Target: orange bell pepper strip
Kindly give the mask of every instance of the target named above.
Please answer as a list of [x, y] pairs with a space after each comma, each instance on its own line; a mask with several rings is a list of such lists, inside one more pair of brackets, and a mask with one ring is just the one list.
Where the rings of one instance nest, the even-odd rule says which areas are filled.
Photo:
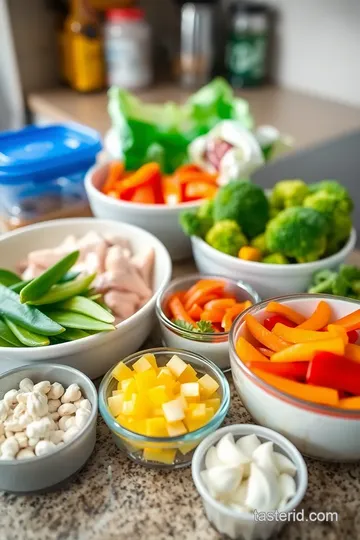
[[218, 299], [207, 302], [204, 306], [204, 309], [207, 310], [217, 309], [221, 310], [222, 309], [224, 310], [231, 307], [235, 305], [236, 301], [234, 298], [220, 298], [222, 299]]
[[207, 286], [208, 285], [217, 285], [225, 287], [225, 282], [221, 280], [213, 279], [201, 279], [195, 283], [186, 291], [184, 298], [184, 302], [185, 302], [197, 291]]
[[299, 329], [310, 330], [316, 331], [321, 329], [325, 327], [329, 322], [331, 315], [331, 309], [329, 305], [324, 301], [320, 301], [313, 313], [310, 317], [298, 326]]
[[174, 206], [182, 202], [183, 202], [183, 191], [180, 184], [177, 179], [173, 176], [166, 176], [162, 178], [161, 184], [163, 197], [165, 203], [170, 206]]
[[271, 362], [288, 362], [311, 361], [313, 358], [316, 352], [329, 352], [338, 355], [344, 355], [345, 349], [344, 340], [340, 337], [332, 337], [334, 338], [317, 341], [312, 341], [304, 343], [298, 343], [290, 346], [273, 354], [271, 358]]
[[271, 351], [271, 350], [264, 347], [259, 347], [259, 352], [260, 352], [265, 356], [269, 358], [274, 354], [274, 351]]
[[107, 177], [104, 184], [102, 188], [102, 193], [108, 194], [115, 189], [116, 185], [121, 179], [124, 172], [124, 165], [122, 162], [114, 161], [109, 164]]
[[299, 325], [305, 321], [305, 317], [288, 306], [277, 302], [271, 301], [266, 307], [266, 311], [282, 315], [291, 321]]
[[206, 310], [202, 312], [201, 316], [201, 320], [209, 321], [213, 323], [221, 323], [223, 319], [224, 315], [224, 310], [220, 310], [215, 309], [211, 310]]
[[344, 328], [340, 326], [329, 324], [327, 327], [327, 332], [321, 332], [324, 334], [328, 333], [333, 337], [340, 337], [343, 339], [345, 347], [349, 342], [349, 338], [348, 334]]
[[137, 188], [145, 186], [151, 185], [155, 188], [156, 184], [160, 184], [161, 176], [159, 165], [156, 163], [147, 163], [141, 167], [129, 177], [120, 182], [116, 189], [119, 194], [120, 198], [126, 200], [130, 200], [134, 194]]
[[286, 348], [288, 344], [274, 334], [268, 330], [258, 321], [252, 315], [248, 314], [245, 318], [246, 324], [248, 329], [253, 336], [257, 341], [265, 346], [265, 347], [274, 351], [281, 351]]
[[184, 189], [183, 196], [185, 201], [194, 201], [200, 199], [212, 199], [214, 198], [218, 188], [205, 182], [194, 181], [186, 184]]
[[360, 363], [360, 346], [355, 344], [347, 344], [345, 347], [345, 351], [344, 355], [347, 359]]
[[196, 183], [205, 183], [216, 187], [217, 179], [218, 175], [211, 174], [203, 171], [199, 172], [193, 171], [181, 171], [177, 170], [175, 174], [181, 184]]
[[134, 194], [131, 198], [131, 202], [139, 203], [144, 204], [155, 204], [156, 202], [155, 193], [153, 187], [150, 185], [144, 185], [146, 186], [141, 186], [136, 189]]
[[334, 322], [331, 324], [342, 326], [348, 332], [352, 331], [353, 330], [359, 330], [360, 328], [360, 309], [359, 309], [349, 314]]
[[[277, 323], [272, 331], [275, 335], [288, 342], [294, 344], [299, 343], [303, 343], [315, 341], [320, 341], [333, 338], [334, 337], [341, 337], [346, 345], [348, 341], [348, 337], [344, 328], [339, 331], [333, 325], [329, 325], [327, 332], [314, 331], [310, 330], [304, 330], [298, 327], [294, 328], [289, 327], [281, 323]], [[339, 329], [342, 327], [338, 327]]]
[[356, 397], [343, 398], [339, 400], [338, 407], [342, 409], [347, 409], [360, 410], [360, 397], [358, 396], [354, 396]]
[[237, 316], [248, 308], [252, 306], [252, 302], [250, 301], [244, 301], [246, 302], [238, 303], [234, 304], [234, 305], [226, 310], [224, 315], [223, 316], [221, 323], [222, 328], [227, 332], [231, 330], [230, 329], [232, 325], [234, 320]]
[[333, 406], [337, 406], [339, 402], [338, 393], [336, 390], [329, 388], [312, 385], [291, 380], [275, 375], [266, 372], [255, 368], [251, 371], [265, 382], [279, 390], [292, 396], [306, 401]]
[[251, 364], [253, 362], [261, 362], [259, 363], [269, 362], [269, 360], [255, 347], [250, 343], [243, 337], [239, 337], [236, 344], [236, 352], [242, 362], [247, 365]]
[[185, 308], [186, 310], [190, 309], [193, 304], [197, 303], [202, 306], [201, 301], [205, 297], [211, 294], [222, 292], [225, 287], [225, 282], [221, 281], [216, 281], [205, 283], [199, 281], [195, 286], [191, 287], [188, 292], [192, 294], [185, 294]]
[[201, 316], [203, 312], [202, 308], [197, 304], [194, 304], [188, 312], [189, 316], [193, 319], [197, 321], [200, 320]]
[[188, 322], [193, 325], [196, 326], [194, 321], [189, 315], [179, 298], [175, 295], [169, 300], [168, 307], [172, 315], [175, 320], [180, 320]]

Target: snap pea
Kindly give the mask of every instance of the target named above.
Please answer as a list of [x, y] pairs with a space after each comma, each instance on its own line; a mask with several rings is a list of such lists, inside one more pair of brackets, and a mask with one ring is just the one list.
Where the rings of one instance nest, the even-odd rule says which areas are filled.
[[0, 320], [0, 338], [5, 341], [9, 343], [11, 345], [15, 347], [20, 347], [23, 345], [22, 344], [9, 328], [5, 323], [4, 321]]
[[[68, 282], [73, 280], [77, 278], [80, 274], [80, 272], [70, 271], [65, 274], [57, 283], [59, 284]], [[9, 288], [15, 292], [20, 293], [21, 290], [27, 285], [33, 281], [32, 279], [30, 280], [20, 281], [9, 287]]]
[[49, 292], [52, 286], [56, 284], [71, 268], [75, 263], [79, 256], [79, 251], [74, 251], [49, 268], [38, 277], [33, 280], [20, 291], [20, 299], [21, 303], [25, 303], [38, 300]]
[[89, 333], [84, 331], [84, 330], [72, 328], [67, 328], [65, 332], [57, 337], [61, 341], [72, 341], [76, 340], [81, 339], [90, 335]]
[[4, 269], [0, 269], [0, 284], [1, 284], [7, 287], [13, 285], [21, 280], [19, 276], [12, 272], [8, 270]]
[[80, 295], [82, 291], [88, 288], [90, 284], [95, 278], [96, 274], [95, 273], [88, 276], [83, 277], [67, 283], [57, 285], [53, 285], [49, 291], [44, 295], [40, 297], [35, 300], [27, 302], [29, 304], [38, 306], [52, 304], [64, 301], [77, 295]]
[[91, 296], [87, 297], [88, 299], [93, 301], [94, 302], [99, 303], [98, 300], [101, 300], [103, 296], [101, 293], [97, 293], [99, 294], [94, 294]]
[[9, 328], [20, 341], [24, 345], [28, 347], [32, 347], [45, 346], [50, 344], [49, 338], [32, 332], [16, 324], [6, 317], [4, 319]]
[[58, 310], [58, 309], [82, 314], [86, 315], [94, 319], [107, 323], [113, 323], [115, 319], [113, 315], [99, 305], [88, 298], [81, 296], [74, 296], [74, 297], [56, 305], [54, 309]]
[[105, 323], [94, 319], [85, 315], [68, 311], [49, 311], [48, 315], [50, 318], [66, 328], [79, 329], [88, 331], [94, 330], [99, 332], [106, 331], [114, 330], [116, 328], [111, 324]]
[[21, 304], [19, 299], [19, 295], [8, 288], [0, 284], [0, 315], [8, 317], [10, 320], [35, 333], [47, 336], [56, 335], [64, 331], [64, 328], [54, 321], [53, 321], [35, 307]]
[[14, 348], [14, 345], [13, 345], [2, 338], [0, 338], [0, 348]]

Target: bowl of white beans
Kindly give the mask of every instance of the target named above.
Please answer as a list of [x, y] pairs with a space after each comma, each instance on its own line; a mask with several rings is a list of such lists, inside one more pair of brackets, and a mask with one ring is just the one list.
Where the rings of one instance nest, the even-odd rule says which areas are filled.
[[88, 377], [72, 367], [48, 363], [41, 363], [14, 369], [5, 373], [0, 378], [0, 490], [15, 493], [31, 493], [61, 486], [66, 480], [74, 475], [83, 467], [93, 451], [96, 439], [97, 393], [94, 385]]

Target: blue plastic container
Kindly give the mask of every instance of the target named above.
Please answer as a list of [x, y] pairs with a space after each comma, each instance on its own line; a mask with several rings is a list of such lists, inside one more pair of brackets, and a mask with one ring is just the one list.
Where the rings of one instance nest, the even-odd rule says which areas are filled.
[[83, 181], [87, 170], [95, 163], [97, 154], [102, 148], [100, 136], [95, 130], [76, 124], [65, 124], [42, 127], [30, 126], [18, 131], [0, 133], [0, 210], [5, 228], [10, 229], [44, 220], [85, 215], [90, 215]]

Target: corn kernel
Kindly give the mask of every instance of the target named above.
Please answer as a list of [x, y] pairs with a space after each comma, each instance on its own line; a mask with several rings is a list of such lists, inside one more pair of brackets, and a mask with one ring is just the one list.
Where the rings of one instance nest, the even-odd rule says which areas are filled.
[[200, 395], [201, 397], [206, 399], [212, 396], [216, 391], [219, 388], [219, 384], [211, 377], [207, 374], [204, 375], [204, 376], [199, 379], [200, 389]]
[[124, 396], [123, 394], [119, 394], [115, 396], [113, 396], [108, 398], [108, 406], [111, 413], [114, 417], [115, 417], [121, 413], [124, 400]]
[[176, 399], [163, 404], [162, 407], [167, 422], [176, 422], [184, 419], [185, 415], [183, 407], [183, 403], [178, 399]]
[[170, 370], [173, 375], [177, 378], [179, 378], [181, 374], [186, 370], [187, 364], [180, 358], [176, 355], [174, 355], [166, 365]]
[[165, 386], [156, 386], [148, 390], [148, 395], [151, 402], [157, 407], [159, 407], [164, 403], [168, 402], [172, 397], [167, 390]]
[[112, 374], [112, 376], [119, 381], [121, 381], [128, 378], [133, 376], [133, 371], [127, 366], [122, 362], [121, 362], [113, 369]]
[[143, 459], [147, 461], [153, 461], [162, 463], [167, 464], [173, 464], [175, 459], [176, 453], [176, 449], [165, 449], [149, 448], [145, 448], [143, 452]]
[[144, 356], [143, 356], [132, 365], [133, 369], [136, 373], [141, 373], [146, 371], [152, 368], [152, 366], [148, 359]]
[[170, 423], [166, 425], [167, 431], [167, 435], [171, 437], [181, 436], [182, 435], [186, 433], [187, 433], [187, 429], [182, 421], [177, 421], [179, 422]]
[[146, 435], [150, 437], [167, 437], [168, 435], [166, 422], [164, 417], [157, 417], [155, 418], [151, 418], [146, 420]]
[[185, 383], [181, 384], [180, 388], [180, 392], [182, 396], [186, 399], [188, 403], [197, 402], [200, 400], [200, 387], [198, 382], [192, 382], [188, 383]]

